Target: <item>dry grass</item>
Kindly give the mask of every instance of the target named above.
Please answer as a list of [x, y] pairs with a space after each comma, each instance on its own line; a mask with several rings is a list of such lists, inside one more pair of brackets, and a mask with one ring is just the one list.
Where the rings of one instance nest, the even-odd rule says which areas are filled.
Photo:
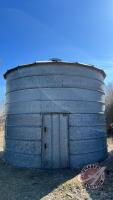
[[49, 170], [48, 171], [36, 170], [30, 169], [32, 170], [16, 168], [6, 164], [6, 163], [1, 160], [0, 161], [0, 200], [41, 200], [39, 199], [46, 200], [71, 200], [69, 199], [78, 200], [109, 200], [113, 199], [113, 153], [112, 155], [113, 147], [113, 141], [112, 139], [108, 139], [109, 147], [110, 154], [108, 159], [101, 164], [107, 166], [107, 170], [109, 170], [109, 175], [106, 175], [105, 183], [104, 183], [103, 187], [98, 190], [93, 191], [89, 190], [88, 190], [78, 181], [77, 176], [77, 172], [70, 170], [57, 170], [53, 171]]

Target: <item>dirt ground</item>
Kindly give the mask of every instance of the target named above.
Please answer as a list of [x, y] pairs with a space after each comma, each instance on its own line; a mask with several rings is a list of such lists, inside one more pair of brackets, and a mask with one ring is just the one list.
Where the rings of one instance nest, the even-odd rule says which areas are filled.
[[[71, 200], [69, 199], [76, 200], [113, 200], [113, 141], [112, 139], [108, 139], [109, 154], [109, 158], [101, 164], [107, 166], [107, 170], [109, 170], [106, 176], [104, 184], [101, 189], [95, 190], [89, 190], [87, 189], [78, 181], [77, 176], [78, 172], [77, 172], [73, 170], [56, 170], [52, 171], [50, 170], [46, 171], [40, 170], [34, 170], [22, 169], [14, 167], [11, 166], [7, 164], [1, 159], [0, 158], [0, 200], [55, 200]], [[2, 159], [2, 151], [1, 149], [1, 157]]]

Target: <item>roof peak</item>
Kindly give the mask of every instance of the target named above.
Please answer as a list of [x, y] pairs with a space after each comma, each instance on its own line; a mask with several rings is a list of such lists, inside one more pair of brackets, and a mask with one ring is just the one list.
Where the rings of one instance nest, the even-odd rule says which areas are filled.
[[63, 61], [59, 58], [51, 58], [48, 60], [55, 62], [60, 62]]

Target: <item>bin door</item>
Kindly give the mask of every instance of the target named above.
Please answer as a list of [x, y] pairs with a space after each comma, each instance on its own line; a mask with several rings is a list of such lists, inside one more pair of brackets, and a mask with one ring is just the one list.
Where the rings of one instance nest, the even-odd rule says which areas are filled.
[[43, 115], [42, 140], [42, 168], [67, 168], [69, 165], [68, 139], [68, 114], [45, 114]]

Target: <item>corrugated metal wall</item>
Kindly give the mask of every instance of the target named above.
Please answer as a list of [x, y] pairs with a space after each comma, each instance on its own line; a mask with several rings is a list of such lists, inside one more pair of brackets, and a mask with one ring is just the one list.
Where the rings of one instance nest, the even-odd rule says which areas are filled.
[[5, 158], [11, 163], [18, 166], [33, 167], [41, 168], [42, 164], [41, 162], [42, 136], [42, 118], [44, 113], [66, 113], [69, 117], [68, 131], [69, 139], [68, 141], [69, 145], [69, 159], [70, 167], [75, 168], [81, 167], [85, 164], [95, 162], [103, 159], [107, 156], [106, 139], [106, 133], [104, 113], [105, 108], [104, 81], [104, 77], [102, 73], [91, 68], [91, 69], [83, 66], [63, 64], [56, 63], [46, 64], [36, 66], [23, 67], [13, 71], [7, 75], [6, 104], [6, 108], [7, 112], [6, 117], [6, 132], [5, 137], [6, 141], [5, 150]]

